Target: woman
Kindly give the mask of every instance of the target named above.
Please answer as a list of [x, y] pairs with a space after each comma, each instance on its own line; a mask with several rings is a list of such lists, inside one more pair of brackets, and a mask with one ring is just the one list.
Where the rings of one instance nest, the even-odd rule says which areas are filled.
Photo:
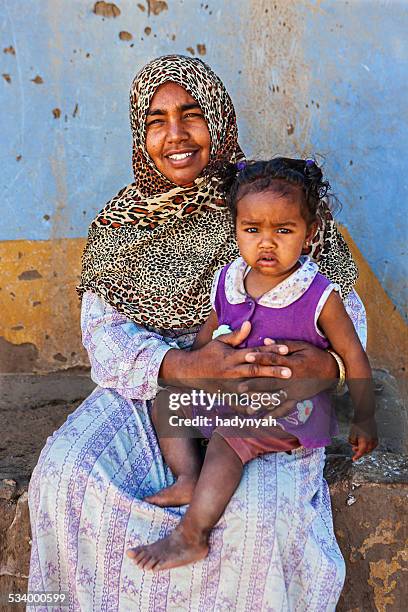
[[[29, 491], [33, 540], [29, 586], [32, 591], [68, 591], [71, 610], [167, 610], [176, 609], [334, 610], [344, 581], [344, 563], [334, 537], [327, 484], [323, 480], [324, 449], [268, 455], [247, 465], [241, 484], [210, 539], [210, 554], [203, 562], [155, 574], [141, 571], [125, 553], [138, 544], [156, 540], [176, 525], [186, 508], [160, 508], [140, 500], [173, 482], [173, 477], [162, 459], [149, 417], [149, 404], [158, 391], [158, 378], [181, 383], [189, 378], [289, 377], [337, 378], [337, 364], [330, 354], [303, 343], [286, 343], [291, 354], [283, 357], [273, 345], [249, 354], [245, 349], [234, 349], [246, 336], [241, 329], [191, 354], [186, 351], [209, 311], [209, 288], [214, 271], [237, 255], [233, 232], [214, 170], [217, 161], [241, 159], [234, 110], [228, 94], [217, 76], [201, 60], [170, 55], [149, 63], [137, 76], [131, 88], [131, 117], [135, 181], [114, 197], [92, 223], [83, 261], [81, 284], [83, 341], [92, 363], [92, 378], [99, 386], [46, 444], [32, 478]], [[342, 285], [345, 295], [350, 293], [356, 274], [348, 249], [329, 218], [321, 219], [322, 227], [313, 251], [318, 253], [322, 271]], [[361, 318], [358, 299], [353, 294], [348, 303]]]

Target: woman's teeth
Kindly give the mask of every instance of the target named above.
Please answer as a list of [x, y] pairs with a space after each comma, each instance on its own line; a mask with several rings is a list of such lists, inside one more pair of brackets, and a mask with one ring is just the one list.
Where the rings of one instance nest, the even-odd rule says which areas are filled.
[[189, 153], [174, 154], [167, 156], [171, 159], [176, 160], [181, 160], [186, 158], [192, 156], [194, 152], [187, 152]]

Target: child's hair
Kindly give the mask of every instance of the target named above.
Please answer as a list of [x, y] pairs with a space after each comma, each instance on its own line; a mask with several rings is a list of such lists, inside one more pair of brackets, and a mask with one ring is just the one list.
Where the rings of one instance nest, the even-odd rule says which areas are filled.
[[326, 197], [330, 187], [329, 183], [323, 180], [322, 171], [313, 159], [295, 159], [278, 157], [268, 161], [238, 162], [238, 164], [224, 164], [220, 172], [228, 204], [235, 223], [238, 201], [249, 193], [255, 193], [270, 191], [282, 197], [302, 193], [302, 214], [309, 225], [316, 220], [316, 214], [321, 200]]

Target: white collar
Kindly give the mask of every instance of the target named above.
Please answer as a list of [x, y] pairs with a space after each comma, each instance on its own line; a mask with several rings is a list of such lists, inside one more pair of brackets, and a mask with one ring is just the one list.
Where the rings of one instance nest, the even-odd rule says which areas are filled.
[[[287, 278], [272, 289], [256, 300], [259, 305], [274, 308], [282, 308], [287, 306], [299, 299], [307, 290], [310, 286], [319, 270], [318, 265], [307, 256], [301, 256], [299, 260], [301, 266]], [[229, 303], [234, 304], [239, 304], [245, 302], [249, 297], [245, 290], [244, 283], [244, 279], [250, 269], [241, 256], [230, 265], [226, 274], [225, 283], [225, 294]]]

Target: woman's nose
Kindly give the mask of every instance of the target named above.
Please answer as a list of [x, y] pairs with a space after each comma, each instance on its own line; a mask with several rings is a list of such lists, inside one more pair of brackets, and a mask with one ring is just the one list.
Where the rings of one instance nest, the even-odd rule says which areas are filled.
[[179, 120], [169, 121], [168, 125], [167, 138], [168, 142], [181, 142], [189, 138], [188, 133], [182, 121]]

